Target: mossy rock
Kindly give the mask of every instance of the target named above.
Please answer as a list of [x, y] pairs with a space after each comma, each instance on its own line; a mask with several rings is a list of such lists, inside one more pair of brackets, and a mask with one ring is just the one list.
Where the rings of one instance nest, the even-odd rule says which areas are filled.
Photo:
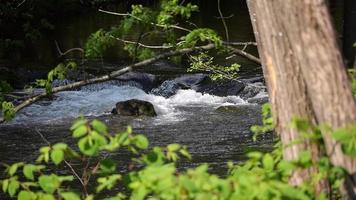
[[113, 109], [112, 113], [115, 114], [117, 114], [125, 116], [150, 116], [152, 117], [157, 116], [156, 112], [153, 105], [149, 102], [136, 99], [131, 99], [131, 100], [119, 102], [116, 105], [116, 109]]

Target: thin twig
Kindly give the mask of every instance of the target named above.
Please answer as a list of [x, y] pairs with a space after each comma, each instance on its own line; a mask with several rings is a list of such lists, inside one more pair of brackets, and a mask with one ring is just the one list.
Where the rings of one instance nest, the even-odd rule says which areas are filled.
[[84, 51], [82, 48], [72, 48], [64, 52], [62, 52], [57, 41], [55, 41], [55, 43], [57, 50], [59, 54], [58, 58], [59, 57], [61, 57], [66, 55], [71, 52], [76, 51], [80, 51], [83, 55]]
[[213, 16], [217, 19], [228, 19], [234, 17], [234, 14], [231, 14], [231, 15], [223, 17], [219, 16]]
[[[144, 20], [129, 13], [119, 13], [100, 9], [97, 11], [102, 12], [108, 14], [119, 16], [128, 16], [139, 21], [144, 21]], [[171, 28], [184, 31], [189, 32], [191, 32], [191, 30], [183, 27], [181, 27], [177, 25], [167, 25], [169, 26], [158, 24], [151, 22], [150, 24], [158, 27], [165, 28]]]
[[160, 46], [148, 45], [138, 42], [137, 42], [126, 40], [119, 38], [113, 37], [115, 36], [109, 36], [115, 39], [124, 43], [133, 44], [137, 44], [139, 48], [140, 47], [141, 47], [153, 49], [168, 49], [174, 47], [172, 46]]
[[221, 18], [221, 20], [223, 24], [225, 31], [226, 39], [229, 43], [229, 35], [227, 25], [224, 17], [220, 7], [220, 0], [217, 0], [218, 11]]
[[257, 43], [255, 42], [230, 42], [224, 41], [223, 43], [224, 45], [237, 46], [243, 46], [248, 45], [257, 46]]
[[236, 48], [230, 47], [232, 46], [227, 46], [228, 50], [229, 50], [234, 53], [244, 57], [258, 64], [262, 64], [261, 63], [260, 59], [254, 56], [253, 55], [246, 52], [242, 50]]
[[26, 2], [26, 0], [24, 0], [18, 4], [17, 7], [18, 8]]
[[[79, 181], [82, 184], [85, 195], [86, 196], [88, 196], [88, 194], [86, 186], [84, 183], [83, 179], [81, 178], [80, 177], [78, 174], [69, 162], [64, 159], [65, 160], [63, 160], [65, 164], [69, 167], [73, 174]], [[51, 147], [52, 146], [51, 144], [37, 128], [34, 130], [39, 134], [43, 141], [47, 143], [47, 145]]]

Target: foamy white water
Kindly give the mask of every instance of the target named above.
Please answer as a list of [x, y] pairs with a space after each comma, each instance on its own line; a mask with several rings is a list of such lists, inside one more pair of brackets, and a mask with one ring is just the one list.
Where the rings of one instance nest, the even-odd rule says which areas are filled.
[[184, 120], [184, 114], [178, 109], [179, 107], [200, 106], [215, 106], [230, 104], [232, 105], [245, 104], [247, 103], [237, 96], [220, 97], [207, 94], [199, 93], [193, 90], [179, 90], [176, 95], [169, 98], [166, 98], [150, 94], [146, 94], [143, 90], [130, 86], [119, 86], [104, 83], [88, 87], [84, 87], [79, 91], [68, 91], [57, 93], [55, 99], [51, 101], [34, 104], [20, 111], [12, 122], [13, 123], [25, 123], [29, 121], [33, 122], [50, 123], [67, 119], [75, 118], [81, 115], [88, 116], [97, 116], [106, 114], [110, 112], [117, 102], [132, 99], [138, 99], [148, 101], [153, 104], [158, 115], [154, 121], [158, 123]]

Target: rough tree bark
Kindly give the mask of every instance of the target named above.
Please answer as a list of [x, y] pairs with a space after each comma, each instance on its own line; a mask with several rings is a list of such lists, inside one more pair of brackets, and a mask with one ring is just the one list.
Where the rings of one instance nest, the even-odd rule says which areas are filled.
[[[277, 126], [277, 131], [281, 137], [282, 143], [287, 145], [299, 137], [297, 132], [288, 126], [294, 116], [306, 119], [315, 124], [328, 124], [335, 128], [341, 127], [356, 122], [356, 106], [346, 74], [341, 54], [338, 48], [335, 35], [325, 0], [247, 0], [250, 14], [266, 79], [271, 102]], [[323, 138], [325, 142], [328, 156], [334, 165], [344, 167], [351, 174], [356, 172], [356, 160], [346, 156], [342, 152], [339, 144], [330, 137], [330, 133], [323, 133]], [[300, 150], [311, 150], [314, 160], [321, 154], [317, 146], [306, 141], [304, 144], [294, 145], [285, 149], [284, 154], [285, 159], [296, 159]], [[317, 169], [310, 169], [302, 172], [296, 172], [290, 181], [295, 184], [299, 184], [308, 178]], [[326, 182], [320, 182], [315, 186], [316, 192], [326, 189]]]

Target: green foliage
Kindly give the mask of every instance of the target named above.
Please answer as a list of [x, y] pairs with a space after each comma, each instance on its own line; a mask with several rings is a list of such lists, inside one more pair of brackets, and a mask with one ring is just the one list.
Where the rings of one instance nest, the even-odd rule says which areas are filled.
[[261, 134], [269, 132], [274, 130], [275, 126], [274, 121], [273, 123], [273, 118], [271, 114], [271, 105], [268, 103], [266, 103], [262, 105], [262, 125], [254, 125], [251, 127], [251, 131], [255, 134], [253, 136], [253, 140], [256, 141], [257, 136]]
[[5, 120], [8, 121], [9, 121], [14, 118], [16, 113], [15, 108], [13, 104], [14, 103], [3, 101], [1, 105], [2, 114]]
[[10, 84], [9, 84], [5, 81], [0, 81], [0, 109], [2, 113], [3, 118], [7, 121], [9, 121], [15, 117], [15, 113], [14, 106], [11, 102], [7, 102], [5, 98], [5, 96], [6, 94], [11, 92], [13, 89]]
[[188, 68], [188, 72], [197, 72], [195, 71], [202, 72], [200, 71], [208, 72], [210, 73], [209, 77], [213, 80], [219, 80], [224, 79], [233, 80], [237, 79], [240, 66], [241, 65], [235, 64], [230, 65], [232, 66], [223, 66], [217, 65], [213, 63], [213, 57], [208, 56], [206, 53], [201, 53], [197, 56], [190, 56], [190, 67]]
[[[160, 5], [158, 9], [145, 7], [141, 5], [133, 5], [131, 13], [126, 14], [117, 26], [112, 27], [110, 31], [105, 31], [101, 29], [91, 35], [86, 43], [85, 52], [86, 57], [93, 58], [102, 57], [105, 50], [114, 45], [117, 37], [119, 41], [124, 43], [124, 49], [128, 52], [131, 57], [141, 60], [147, 59], [152, 57], [162, 49], [156, 48], [151, 48], [146, 45], [140, 45], [137, 43], [152, 43], [152, 37], [156, 41], [160, 41], [161, 45], [152, 45], [155, 46], [162, 46], [173, 48], [190, 48], [199, 44], [214, 43], [218, 49], [222, 46], [222, 41], [216, 32], [211, 29], [203, 28], [195, 29], [191, 31], [183, 27], [177, 26], [182, 20], [187, 20], [191, 17], [192, 13], [198, 11], [198, 6], [179, 0], [161, 0]], [[185, 36], [176, 30], [189, 32]], [[126, 39], [133, 40], [128, 42], [122, 41]], [[183, 37], [178, 37], [183, 35]]]
[[85, 56], [89, 58], [93, 58], [102, 57], [104, 51], [108, 48], [114, 45], [114, 39], [111, 37], [110, 37], [108, 33], [101, 29], [91, 34], [86, 43], [85, 48]]
[[197, 45], [199, 41], [200, 42], [206, 42], [215, 44], [216, 48], [218, 48], [222, 46], [222, 42], [221, 37], [217, 35], [217, 34], [214, 30], [207, 28], [199, 28], [195, 29], [182, 38], [183, 41], [180, 43], [180, 47], [183, 48], [189, 48]]
[[157, 17], [157, 24], [164, 25], [169, 25], [174, 24], [176, 23], [175, 16], [179, 16], [184, 19], [188, 19], [191, 17], [192, 13], [199, 10], [198, 6], [193, 4], [189, 3], [185, 5], [182, 5], [180, 0], [162, 0], [161, 3], [161, 7], [159, 15]]
[[356, 125], [352, 125], [345, 128], [340, 128], [336, 130], [332, 133], [332, 137], [337, 141], [341, 143], [342, 149], [345, 154], [354, 157], [356, 157]]
[[354, 98], [356, 98], [356, 69], [349, 69], [348, 71], [351, 81], [352, 89]]
[[51, 95], [52, 93], [52, 84], [55, 79], [64, 80], [66, 75], [70, 70], [74, 70], [76, 67], [76, 63], [72, 62], [67, 62], [69, 63], [63, 64], [64, 63], [59, 64], [52, 70], [48, 73], [47, 78], [48, 79], [37, 79], [35, 84], [36, 86], [45, 88], [47, 95]]
[[128, 52], [131, 57], [137, 57], [139, 61], [140, 60], [144, 60], [152, 57], [156, 54], [155, 53], [153, 50], [145, 48], [138, 48], [136, 45], [132, 44], [128, 44], [123, 48]]
[[[225, 199], [237, 200], [274, 199], [294, 199], [298, 200], [321, 199], [326, 199], [323, 193], [315, 195], [313, 188], [313, 183], [318, 180], [328, 178], [332, 184], [332, 189], [337, 190], [343, 182], [344, 173], [342, 169], [333, 167], [325, 156], [318, 160], [313, 160], [309, 151], [300, 152], [298, 160], [289, 161], [283, 160], [282, 152], [283, 148], [279, 142], [271, 153], [251, 152], [247, 154], [247, 159], [242, 165], [235, 165], [231, 162], [228, 163], [229, 172], [225, 178], [209, 173], [209, 166], [205, 164], [177, 173], [176, 162], [182, 157], [191, 158], [186, 148], [178, 144], [171, 144], [164, 148], [155, 147], [148, 151], [149, 142], [144, 135], [134, 135], [130, 126], [122, 133], [110, 134], [105, 124], [97, 120], [90, 121], [80, 118], [70, 128], [73, 137], [78, 140], [76, 151], [72, 149], [67, 145], [62, 143], [42, 147], [36, 164], [29, 164], [22, 162], [6, 166], [6, 173], [0, 184], [3, 193], [19, 199], [57, 199], [74, 200], [81, 199], [92, 200], [97, 196], [117, 188], [119, 184], [124, 185], [127, 189], [127, 196], [120, 192], [113, 196], [106, 195], [106, 199], [133, 199], [137, 200], [144, 199]], [[84, 169], [83, 181], [90, 181], [90, 177], [95, 177], [95, 189], [88, 194], [79, 194], [69, 186], [74, 180], [74, 176], [64, 174], [60, 175], [52, 173], [45, 167], [51, 162], [60, 166], [65, 161], [70, 166], [71, 160], [84, 161], [93, 156], [99, 158], [99, 162]], [[116, 162], [108, 156], [101, 160], [99, 155], [104, 152], [114, 152], [123, 148], [129, 150], [133, 155], [133, 162], [141, 167], [136, 170], [130, 171], [126, 174], [120, 174], [117, 170]], [[289, 179], [295, 170], [305, 169], [316, 166], [318, 173], [300, 186], [289, 185]], [[313, 131], [309, 134], [319, 134], [318, 129], [305, 121], [295, 119], [294, 126], [302, 132]], [[347, 140], [343, 129], [334, 132], [340, 142]], [[266, 117], [269, 112], [267, 106], [264, 111]]]

